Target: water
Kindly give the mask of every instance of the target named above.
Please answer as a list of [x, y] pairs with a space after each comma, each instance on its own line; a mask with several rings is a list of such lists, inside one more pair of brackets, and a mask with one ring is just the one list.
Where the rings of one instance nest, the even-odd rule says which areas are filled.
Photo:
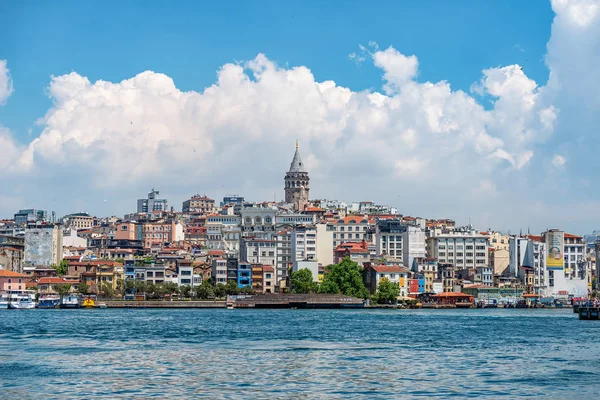
[[0, 398], [142, 398], [193, 397], [254, 399], [265, 398], [448, 398], [507, 398], [528, 397], [596, 399], [600, 390], [600, 343], [597, 339], [600, 328], [598, 321], [579, 321], [571, 310], [523, 310], [517, 309], [447, 310], [188, 310], [105, 309], [101, 310], [0, 310]]

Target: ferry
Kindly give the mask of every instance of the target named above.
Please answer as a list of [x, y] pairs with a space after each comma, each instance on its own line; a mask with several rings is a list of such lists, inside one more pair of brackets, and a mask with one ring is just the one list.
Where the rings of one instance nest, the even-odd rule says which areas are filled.
[[63, 296], [60, 302], [60, 308], [80, 308], [81, 306], [80, 299], [78, 294], [70, 294]]
[[58, 308], [60, 303], [60, 297], [58, 294], [54, 293], [48, 293], [46, 294], [42, 294], [39, 298], [37, 307], [43, 309], [45, 309]]
[[34, 300], [34, 296], [33, 291], [23, 290], [19, 290], [17, 291], [13, 291], [9, 292], [8, 304], [9, 308], [14, 309], [33, 309], [37, 306]]

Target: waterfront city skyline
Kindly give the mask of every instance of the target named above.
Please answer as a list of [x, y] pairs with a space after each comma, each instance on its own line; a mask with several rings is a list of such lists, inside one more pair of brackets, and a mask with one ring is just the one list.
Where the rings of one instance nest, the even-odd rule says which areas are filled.
[[[357, 16], [387, 18], [360, 5], [350, 10], [335, 9], [344, 19], [327, 21], [324, 16], [335, 7], [329, 2], [320, 14], [311, 6], [285, 5], [251, 12], [244, 6], [229, 19], [219, 7], [189, 4], [177, 11], [160, 2], [142, 12], [129, 28], [117, 26], [138, 11], [133, 6], [64, 4], [51, 9], [42, 3], [28, 9], [19, 4], [3, 4], [0, 33], [10, 39], [0, 51], [0, 143], [3, 151], [0, 169], [0, 217], [10, 217], [21, 208], [39, 208], [63, 215], [83, 210], [97, 216], [122, 215], [133, 211], [133, 201], [155, 186], [175, 205], [197, 192], [217, 199], [234, 192], [254, 201], [283, 200], [282, 180], [297, 138], [311, 179], [310, 199], [368, 200], [398, 208], [399, 213], [430, 218], [453, 218], [459, 223], [513, 232], [530, 227], [534, 233], [555, 227], [583, 235], [597, 228], [591, 216], [600, 208], [593, 172], [597, 165], [595, 137], [598, 75], [599, 7], [595, 1], [522, 2], [463, 3], [454, 10], [437, 1], [428, 21], [422, 18], [429, 9], [409, 3], [378, 3], [406, 22], [403, 27], [375, 26]], [[110, 29], [100, 23], [103, 15], [119, 10]], [[262, 27], [249, 26], [245, 40], [240, 38], [240, 23], [262, 22]], [[54, 16], [62, 23], [47, 35], [41, 33], [53, 20], [42, 15]], [[90, 26], [82, 16], [97, 8], [98, 19]], [[297, 28], [275, 40], [274, 35], [284, 24]], [[308, 29], [315, 17], [323, 20], [321, 28]], [[212, 21], [201, 27], [193, 18]], [[142, 21], [155, 21], [150, 29]], [[423, 26], [407, 23], [412, 18]]]

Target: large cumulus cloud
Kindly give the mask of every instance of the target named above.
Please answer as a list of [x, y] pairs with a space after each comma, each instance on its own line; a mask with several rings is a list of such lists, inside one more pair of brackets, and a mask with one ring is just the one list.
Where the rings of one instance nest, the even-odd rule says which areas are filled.
[[[598, 13], [585, 1], [555, 1], [552, 6], [557, 14], [548, 48], [549, 84], [541, 85], [529, 78], [518, 64], [484, 70], [469, 93], [452, 89], [449, 82], [425, 82], [418, 79], [418, 58], [391, 47], [361, 55], [382, 70], [382, 90], [357, 92], [330, 81], [317, 82], [308, 67], [281, 67], [262, 54], [249, 61], [221, 66], [215, 84], [201, 91], [180, 91], [169, 76], [148, 70], [122, 82], [91, 81], [75, 72], [51, 79], [48, 92], [54, 103], [42, 120], [43, 133], [23, 148], [12, 143], [8, 134], [0, 137], [10, 150], [0, 170], [18, 163], [21, 173], [43, 178], [45, 182], [72, 182], [68, 190], [83, 193], [75, 203], [96, 212], [124, 212], [132, 209], [134, 192], [142, 195], [150, 186], [158, 186], [166, 196], [178, 201], [198, 191], [217, 196], [236, 191], [254, 200], [282, 198], [282, 179], [292, 155], [296, 138], [312, 178], [312, 196], [355, 200], [370, 199], [399, 206], [401, 212], [427, 216], [474, 217], [485, 223], [497, 223], [502, 227], [520, 221], [528, 211], [504, 216], [488, 212], [517, 195], [539, 202], [528, 178], [532, 169], [555, 165], [557, 149], [545, 149], [548, 142], [565, 133], [556, 130], [565, 115], [561, 94], [567, 84], [577, 80], [582, 91], [587, 85], [580, 81], [597, 75], [597, 69], [565, 70], [565, 56], [594, 61], [592, 53], [598, 42]], [[567, 172], [569, 154], [561, 154], [561, 171]], [[585, 43], [569, 46], [570, 39], [586, 36]], [[481, 104], [481, 97], [494, 103], [487, 111]], [[116, 204], [103, 204], [101, 199], [111, 196]]]

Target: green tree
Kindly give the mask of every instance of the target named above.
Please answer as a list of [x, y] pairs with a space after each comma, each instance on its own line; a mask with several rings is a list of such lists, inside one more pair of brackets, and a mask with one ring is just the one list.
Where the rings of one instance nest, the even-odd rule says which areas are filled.
[[61, 262], [57, 265], [53, 264], [52, 267], [53, 268], [57, 271], [57, 275], [62, 276], [67, 274], [68, 272], [68, 261], [66, 260], [61, 260]]
[[322, 283], [319, 288], [319, 293], [324, 293], [341, 294], [353, 297], [362, 298], [368, 298], [369, 294], [363, 282], [362, 273], [362, 268], [355, 262], [346, 257], [339, 264], [335, 264], [328, 266]]
[[397, 299], [400, 293], [400, 289], [398, 284], [392, 282], [387, 278], [382, 278], [379, 283], [377, 291], [373, 298], [377, 303], [381, 304], [385, 304], [394, 303]]
[[164, 294], [169, 294], [178, 293], [179, 291], [179, 287], [176, 283], [172, 282], [164, 282], [161, 284], [164, 288]]
[[237, 282], [233, 280], [229, 280], [225, 286], [226, 295], [235, 295], [239, 294], [240, 289], [239, 288]]
[[71, 285], [69, 284], [58, 284], [53, 286], [55, 291], [58, 293], [61, 298], [68, 294], [71, 288]]
[[214, 298], [215, 296], [215, 287], [208, 280], [204, 280], [201, 285], [196, 288], [196, 297], [201, 299], [205, 299]]
[[318, 289], [317, 283], [313, 281], [313, 276], [312, 272], [308, 269], [305, 268], [291, 273], [291, 289], [293, 293], [300, 294], [316, 293]]
[[115, 292], [112, 286], [106, 283], [102, 283], [101, 285], [100, 283], [98, 290], [100, 295], [106, 298], [110, 298], [114, 297], [115, 293]]
[[218, 283], [215, 288], [215, 296], [218, 298], [224, 298], [227, 294], [226, 286], [221, 283]]
[[89, 288], [87, 284], [83, 282], [78, 285], [77, 289], [80, 294], [87, 295], [89, 290]]
[[190, 297], [190, 294], [192, 290], [191, 286], [187, 285], [185, 285], [181, 287], [180, 286], [179, 290], [181, 294], [184, 298], [186, 298]]

